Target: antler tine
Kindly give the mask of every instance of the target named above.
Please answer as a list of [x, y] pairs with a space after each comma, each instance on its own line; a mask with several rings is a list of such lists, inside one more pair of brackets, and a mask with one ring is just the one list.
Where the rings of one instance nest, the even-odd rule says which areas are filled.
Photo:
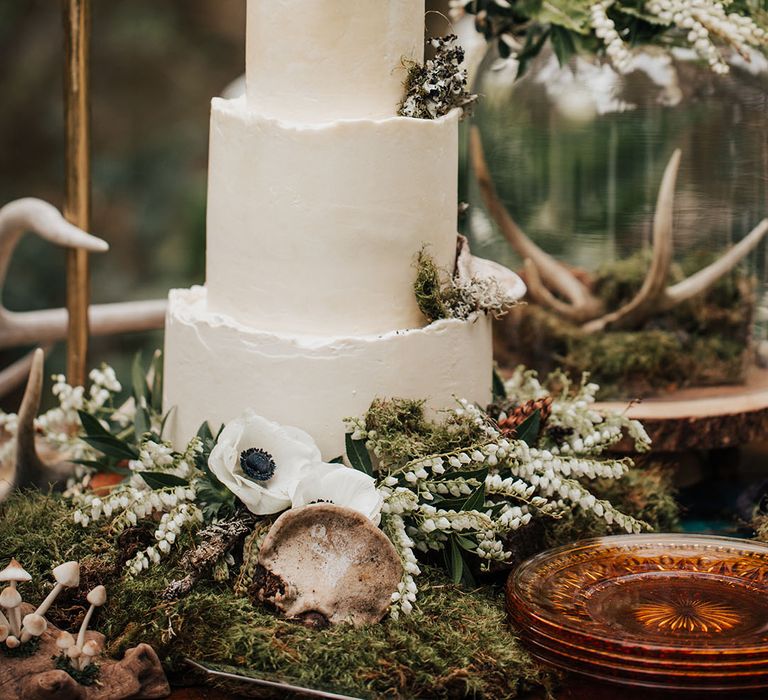
[[11, 202], [0, 209], [0, 287], [4, 280], [13, 250], [22, 234], [27, 230], [32, 231], [41, 237], [59, 246], [82, 249], [91, 252], [105, 252], [110, 248], [106, 242], [85, 232], [66, 221], [56, 208], [43, 200], [32, 198], [25, 198]]
[[18, 414], [18, 427], [16, 437], [16, 447], [11, 484], [14, 480], [18, 487], [40, 482], [47, 468], [38, 455], [35, 443], [35, 427], [34, 422], [39, 410], [43, 384], [44, 360], [44, 351], [39, 348], [34, 351], [31, 368], [27, 385]]
[[526, 258], [523, 264], [525, 275], [525, 281], [527, 286], [527, 290], [532, 300], [538, 305], [548, 307], [567, 319], [572, 312], [574, 308], [569, 304], [559, 299], [551, 293], [544, 283], [538, 269], [535, 264], [530, 258]]
[[[32, 197], [11, 202], [0, 209], [0, 294], [14, 249], [23, 233], [28, 230], [57, 245], [86, 250], [90, 252], [105, 252], [110, 248], [106, 242], [85, 232], [66, 221], [57, 209], [47, 202]], [[24, 312], [12, 312], [3, 307], [0, 301], [0, 347], [9, 347], [39, 343], [51, 343], [66, 337], [67, 323], [67, 309], [52, 309]], [[162, 327], [166, 305], [164, 299], [92, 306], [90, 310], [91, 331], [93, 335], [110, 334], [118, 332], [146, 330]]]
[[[579, 322], [585, 321], [595, 317], [602, 313], [602, 303], [588, 289], [567, 267], [545, 252], [529, 239], [513, 219], [499, 197], [491, 176], [485, 157], [480, 133], [477, 127], [472, 127], [470, 134], [470, 156], [483, 199], [489, 212], [507, 239], [522, 259], [530, 259], [535, 266], [544, 285], [556, 291], [570, 301], [570, 305], [561, 305], [561, 313], [572, 320]], [[550, 292], [549, 297], [555, 298]]]
[[753, 250], [763, 239], [768, 231], [768, 219], [763, 219], [748, 235], [712, 264], [677, 284], [668, 288], [662, 300], [661, 310], [668, 310], [704, 292], [711, 287], [721, 278], [730, 271]]
[[667, 287], [673, 252], [673, 225], [675, 188], [681, 157], [681, 149], [676, 149], [667, 164], [659, 191], [653, 225], [653, 257], [646, 277], [640, 290], [628, 303], [615, 311], [584, 324], [583, 330], [588, 333], [599, 332], [609, 327], [631, 327], [636, 326], [659, 309]]

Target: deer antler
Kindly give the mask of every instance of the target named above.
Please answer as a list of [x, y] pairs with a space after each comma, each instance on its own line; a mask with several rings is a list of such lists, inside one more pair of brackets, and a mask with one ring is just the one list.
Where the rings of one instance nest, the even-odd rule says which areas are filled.
[[582, 329], [589, 333], [599, 332], [608, 327], [634, 327], [658, 310], [660, 302], [666, 291], [673, 254], [673, 222], [675, 186], [682, 152], [677, 148], [670, 159], [665, 170], [659, 192], [654, 216], [652, 245], [653, 255], [650, 267], [642, 286], [634, 298], [617, 310], [585, 324]]
[[[485, 205], [502, 232], [521, 258], [527, 261], [526, 268], [529, 274], [534, 270], [535, 279], [529, 282], [529, 290], [536, 301], [550, 306], [563, 316], [577, 323], [587, 321], [596, 317], [603, 313], [603, 304], [572, 272], [569, 268], [544, 251], [529, 239], [513, 219], [499, 197], [488, 168], [484, 153], [481, 136], [477, 127], [473, 127], [470, 134], [470, 155], [474, 170]], [[562, 302], [549, 291], [544, 292], [544, 285], [567, 299], [570, 303]]]
[[719, 259], [700, 271], [677, 284], [667, 288], [661, 304], [661, 310], [668, 310], [702, 293], [712, 286], [719, 279], [730, 271], [758, 245], [768, 232], [768, 219], [763, 219], [746, 237], [732, 247]]
[[[55, 207], [39, 199], [25, 198], [7, 204], [0, 211], [0, 294], [13, 252], [23, 233], [28, 230], [57, 245], [87, 250], [91, 252], [104, 252], [109, 249], [106, 242], [83, 231], [66, 221]], [[55, 342], [66, 337], [68, 317], [66, 309], [53, 309], [25, 312], [11, 312], [0, 304], [0, 348], [30, 344]], [[162, 327], [166, 305], [164, 300], [91, 306], [90, 312], [91, 331], [95, 336], [126, 331], [148, 330]]]
[[619, 309], [583, 325], [581, 329], [590, 334], [613, 328], [637, 328], [655, 314], [667, 311], [703, 293], [731, 270], [755, 248], [768, 232], [768, 219], [764, 219], [743, 239], [712, 264], [679, 283], [668, 287], [669, 277], [673, 253], [673, 231], [674, 191], [681, 155], [679, 148], [673, 154], [665, 170], [660, 189], [654, 218], [653, 255], [651, 265], [641, 288], [633, 299]]

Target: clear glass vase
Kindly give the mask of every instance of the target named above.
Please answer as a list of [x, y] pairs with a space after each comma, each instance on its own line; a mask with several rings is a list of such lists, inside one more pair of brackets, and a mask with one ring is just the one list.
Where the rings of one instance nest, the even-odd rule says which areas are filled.
[[[652, 260], [653, 223], [662, 176], [676, 148], [682, 152], [675, 190], [673, 235], [674, 253], [668, 282], [671, 286], [709, 265], [753, 230], [768, 213], [768, 61], [757, 53], [749, 63], [737, 57], [728, 76], [716, 76], [689, 54], [648, 50], [635, 55], [632, 69], [623, 76], [602, 60], [577, 56], [562, 68], [552, 52], [543, 52], [517, 81], [513, 70], [493, 71], [494, 56], [486, 56], [476, 84], [482, 99], [473, 118], [497, 197], [530, 241], [562, 263], [600, 304], [599, 319], [626, 306], [641, 288]], [[660, 394], [683, 387], [742, 383], [752, 367], [768, 356], [768, 292], [765, 244], [760, 246], [704, 292], [674, 305], [661, 300], [651, 312], [595, 331], [600, 322], [573, 321], [571, 300], [552, 288], [556, 302], [568, 302], [567, 314], [533, 301], [498, 324], [497, 353], [503, 365], [525, 364], [544, 372], [560, 366], [576, 377], [586, 370], [603, 386], [602, 397], [622, 398]], [[465, 225], [475, 253], [520, 269], [522, 261], [488, 207], [473, 171], [468, 169], [467, 195], [470, 206]]]

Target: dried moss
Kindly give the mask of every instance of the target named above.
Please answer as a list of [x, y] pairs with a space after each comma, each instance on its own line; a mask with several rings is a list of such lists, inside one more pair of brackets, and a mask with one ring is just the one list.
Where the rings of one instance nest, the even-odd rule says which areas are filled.
[[443, 293], [443, 283], [440, 272], [433, 258], [432, 258], [423, 247], [418, 254], [416, 263], [417, 275], [414, 285], [414, 291], [419, 308], [429, 322], [433, 322], [439, 319], [447, 317], [448, 313]]
[[[118, 537], [105, 531], [84, 530], [71, 523], [71, 510], [61, 498], [32, 492], [14, 495], [0, 510], [0, 566], [16, 555], [34, 578], [20, 589], [26, 600], [36, 601], [50, 589], [50, 568], [68, 558], [82, 558], [85, 575], [97, 571], [108, 592], [108, 603], [95, 614], [94, 627], [107, 635], [110, 653], [117, 654], [141, 641], [154, 645], [169, 670], [182, 669], [185, 656], [270, 679], [341, 692], [364, 698], [470, 697], [481, 698], [513, 698], [525, 687], [548, 687], [556, 680], [532, 661], [519, 644], [506, 623], [501, 586], [505, 573], [481, 588], [468, 590], [448, 584], [439, 572], [428, 568], [415, 614], [360, 630], [345, 626], [315, 631], [280, 619], [271, 612], [232, 592], [232, 582], [203, 581], [187, 596], [177, 601], [162, 601], [158, 595], [179, 572], [178, 554], [135, 579], [124, 578]], [[666, 486], [650, 473], [633, 473], [625, 483], [626, 489], [610, 496], [651, 523], [670, 522]], [[72, 629], [82, 613], [89, 582], [69, 596], [61, 595], [52, 609], [50, 617]], [[562, 543], [583, 535], [600, 534], [575, 521], [560, 521], [537, 546]], [[385, 404], [379, 414], [382, 428], [395, 412]], [[418, 436], [423, 428], [414, 420], [411, 433]]]
[[[509, 324], [503, 328], [509, 355], [505, 362], [509, 367], [522, 363], [542, 373], [562, 366], [575, 380], [586, 370], [601, 387], [600, 398], [641, 397], [685, 387], [742, 383], [749, 363], [751, 326], [755, 305], [754, 280], [740, 271], [724, 277], [704, 296], [651, 319], [638, 329], [585, 334], [577, 327], [541, 307], [532, 305], [522, 310], [514, 319], [518, 327]], [[594, 282], [594, 291], [609, 309], [616, 309], [633, 297], [642, 284], [650, 259], [648, 252], [641, 252], [627, 259], [613, 262], [597, 271]], [[714, 256], [697, 254], [688, 257], [681, 265], [672, 267], [671, 282], [675, 282], [711, 263]]]
[[452, 413], [448, 414], [442, 422], [427, 421], [424, 412], [424, 402], [405, 399], [378, 399], [373, 402], [366, 415], [366, 428], [376, 431], [378, 442], [384, 446], [384, 450], [394, 463], [405, 463], [415, 456], [447, 452], [460, 447], [475, 443], [481, 439], [481, 433], [476, 424], [469, 420], [464, 420]]

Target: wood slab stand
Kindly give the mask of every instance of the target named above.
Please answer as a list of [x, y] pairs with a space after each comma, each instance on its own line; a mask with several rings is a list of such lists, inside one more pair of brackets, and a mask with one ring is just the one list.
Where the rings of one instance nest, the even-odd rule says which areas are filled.
[[626, 401], [599, 402], [594, 405], [596, 410], [625, 412], [628, 417], [642, 421], [653, 442], [652, 452], [679, 452], [689, 450], [708, 450], [739, 446], [763, 438], [768, 430], [768, 369], [754, 368], [748, 372], [746, 384], [729, 386], [701, 387], [680, 390], [666, 397], [646, 399], [629, 407]]

